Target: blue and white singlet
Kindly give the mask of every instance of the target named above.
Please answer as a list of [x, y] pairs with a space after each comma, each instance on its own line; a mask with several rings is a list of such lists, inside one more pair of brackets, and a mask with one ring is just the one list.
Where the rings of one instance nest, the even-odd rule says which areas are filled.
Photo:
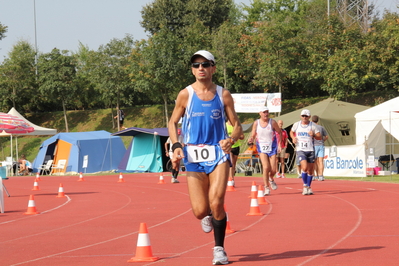
[[257, 136], [257, 148], [259, 153], [264, 153], [269, 155], [270, 156], [275, 155], [277, 151], [277, 138], [276, 138], [274, 133], [274, 129], [272, 125], [273, 120], [270, 117], [268, 120], [268, 124], [264, 127], [261, 126], [259, 118], [257, 121], [257, 126], [256, 130]]
[[187, 87], [189, 95], [185, 114], [183, 120], [182, 129], [184, 137], [184, 163], [188, 171], [211, 173], [217, 165], [229, 160], [229, 154], [224, 153], [219, 144], [220, 140], [228, 138], [227, 130], [225, 124], [226, 119], [224, 111], [224, 105], [222, 96], [223, 92], [223, 87], [217, 86], [215, 97], [209, 101], [204, 101], [198, 98], [191, 85]]

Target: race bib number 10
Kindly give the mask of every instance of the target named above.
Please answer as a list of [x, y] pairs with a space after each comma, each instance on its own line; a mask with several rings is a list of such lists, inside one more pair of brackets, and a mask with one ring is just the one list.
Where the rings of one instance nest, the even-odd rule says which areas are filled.
[[215, 148], [215, 146], [209, 145], [188, 145], [187, 148], [188, 161], [192, 163], [196, 163], [203, 162], [212, 161], [216, 159]]

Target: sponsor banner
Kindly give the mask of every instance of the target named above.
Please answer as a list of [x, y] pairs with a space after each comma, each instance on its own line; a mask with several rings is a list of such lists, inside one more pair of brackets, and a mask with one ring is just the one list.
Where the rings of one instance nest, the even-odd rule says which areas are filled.
[[275, 112], [281, 112], [281, 93], [239, 93], [235, 94], [232, 94], [235, 106], [236, 113], [259, 113], [260, 108], [263, 106], [267, 106], [270, 113]]
[[364, 145], [348, 145], [344, 146], [337, 146], [325, 147], [325, 151], [324, 164], [325, 167], [324, 172], [324, 176], [332, 176], [355, 177], [366, 177], [366, 170], [367, 164]]

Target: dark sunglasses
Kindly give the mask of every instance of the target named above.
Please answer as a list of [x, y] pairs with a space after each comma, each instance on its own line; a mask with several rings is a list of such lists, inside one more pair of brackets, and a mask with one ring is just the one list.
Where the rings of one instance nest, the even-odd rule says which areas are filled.
[[210, 62], [204, 62], [198, 63], [200, 62], [196, 62], [191, 64], [192, 68], [199, 68], [201, 64], [203, 68], [207, 68], [211, 66], [213, 66], [215, 65]]
[[309, 117], [306, 115], [302, 115], [302, 117]]

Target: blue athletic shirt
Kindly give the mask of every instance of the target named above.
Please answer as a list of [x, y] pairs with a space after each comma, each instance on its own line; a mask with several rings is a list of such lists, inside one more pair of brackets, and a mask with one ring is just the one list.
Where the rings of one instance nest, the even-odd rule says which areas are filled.
[[225, 124], [226, 119], [224, 111], [224, 105], [222, 97], [223, 88], [217, 85], [217, 93], [213, 99], [209, 101], [204, 101], [198, 98], [191, 85], [187, 87], [189, 94], [185, 115], [183, 119], [182, 129], [184, 136], [184, 143], [197, 145], [198, 144], [217, 145], [219, 141], [228, 137], [227, 130]]
[[[184, 163], [188, 172], [204, 172], [207, 174], [213, 172], [218, 165], [230, 160], [230, 155], [223, 152], [220, 146], [219, 141], [227, 138], [227, 130], [225, 124], [224, 104], [222, 98], [223, 87], [217, 86], [217, 93], [213, 99], [209, 101], [204, 101], [198, 98], [191, 86], [188, 86], [189, 97], [183, 122], [182, 129], [184, 137], [184, 146], [183, 151], [185, 156], [184, 159]], [[193, 163], [188, 160], [188, 149], [189, 145], [202, 146], [202, 144], [214, 146], [215, 152], [215, 159], [207, 161]]]

